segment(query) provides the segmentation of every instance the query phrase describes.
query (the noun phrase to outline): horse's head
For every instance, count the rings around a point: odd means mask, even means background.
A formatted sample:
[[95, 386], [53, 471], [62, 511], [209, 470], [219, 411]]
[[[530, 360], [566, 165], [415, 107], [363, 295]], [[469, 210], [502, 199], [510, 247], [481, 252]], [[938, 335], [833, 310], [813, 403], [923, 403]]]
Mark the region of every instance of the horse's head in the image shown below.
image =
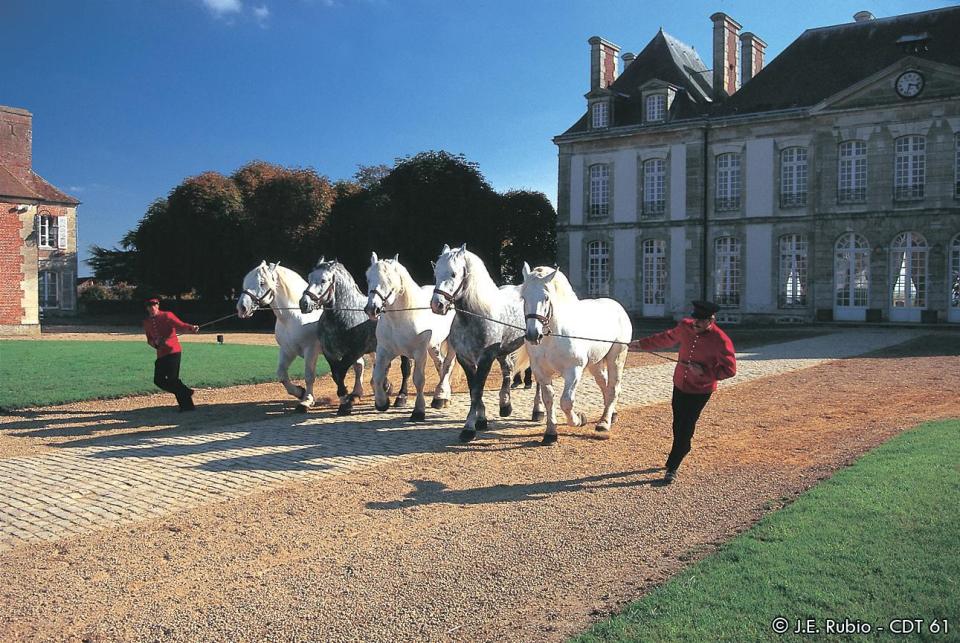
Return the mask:
[[437, 314], [446, 314], [455, 304], [462, 294], [466, 283], [467, 271], [466, 256], [466, 243], [456, 249], [451, 249], [449, 245], [445, 244], [438, 259], [434, 265], [435, 288], [430, 302], [431, 310]]
[[378, 259], [377, 253], [371, 252], [371, 264], [366, 273], [366, 277], [368, 285], [368, 299], [364, 310], [370, 319], [378, 319], [384, 308], [393, 304], [402, 288], [401, 277], [398, 271], [398, 254], [392, 259]]
[[243, 281], [243, 290], [236, 303], [238, 317], [245, 319], [251, 317], [258, 308], [268, 307], [275, 299], [278, 279], [276, 270], [279, 264], [268, 264], [262, 260], [260, 264], [247, 274]]
[[553, 304], [551, 300], [552, 290], [552, 283], [558, 274], [558, 270], [542, 266], [532, 270], [525, 261], [522, 272], [524, 280], [521, 289], [521, 296], [523, 300], [526, 329], [525, 340], [538, 346], [546, 335], [550, 334], [550, 328], [553, 315]]
[[300, 310], [305, 314], [317, 309], [332, 306], [334, 302], [335, 286], [335, 261], [326, 261], [325, 257], [321, 257], [312, 272], [310, 272], [307, 279], [308, 283], [299, 301]]

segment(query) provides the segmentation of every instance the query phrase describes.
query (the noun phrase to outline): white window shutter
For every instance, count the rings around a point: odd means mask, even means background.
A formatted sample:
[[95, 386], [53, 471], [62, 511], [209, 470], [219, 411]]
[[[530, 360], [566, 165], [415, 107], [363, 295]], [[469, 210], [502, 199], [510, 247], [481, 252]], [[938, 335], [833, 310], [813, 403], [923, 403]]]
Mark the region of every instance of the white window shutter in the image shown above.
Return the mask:
[[67, 216], [58, 216], [58, 240], [57, 247], [61, 249], [66, 249], [68, 244], [67, 227]]

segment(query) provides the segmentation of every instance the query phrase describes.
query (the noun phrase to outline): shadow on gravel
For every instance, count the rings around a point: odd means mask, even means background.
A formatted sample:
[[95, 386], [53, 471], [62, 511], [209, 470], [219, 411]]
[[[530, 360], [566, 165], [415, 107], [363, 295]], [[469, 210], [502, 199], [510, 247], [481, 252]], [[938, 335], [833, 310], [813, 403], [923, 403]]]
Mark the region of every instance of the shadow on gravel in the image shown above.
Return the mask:
[[399, 500], [386, 502], [370, 502], [366, 504], [366, 509], [383, 510], [394, 510], [423, 505], [438, 504], [464, 505], [469, 504], [484, 504], [541, 500], [556, 494], [598, 489], [624, 488], [659, 484], [661, 477], [652, 478], [633, 479], [637, 476], [662, 473], [661, 468], [650, 468], [642, 470], [629, 471], [583, 477], [570, 480], [563, 480], [492, 486], [461, 490], [451, 490], [442, 482], [420, 479], [408, 481], [415, 489]]

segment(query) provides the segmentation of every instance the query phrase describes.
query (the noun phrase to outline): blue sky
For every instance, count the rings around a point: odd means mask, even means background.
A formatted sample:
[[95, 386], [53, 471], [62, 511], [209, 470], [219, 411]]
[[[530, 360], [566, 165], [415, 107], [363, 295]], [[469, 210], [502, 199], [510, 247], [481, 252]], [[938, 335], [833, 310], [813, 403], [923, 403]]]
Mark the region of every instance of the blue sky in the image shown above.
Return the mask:
[[34, 114], [34, 170], [80, 200], [79, 244], [83, 261], [91, 244], [111, 247], [139, 220], [152, 200], [164, 196], [186, 177], [211, 169], [227, 174], [252, 159], [312, 168], [334, 180], [351, 177], [358, 166], [384, 163], [425, 150], [443, 149], [474, 160], [497, 191], [523, 187], [543, 191], [556, 203], [556, 149], [551, 140], [582, 115], [589, 83], [589, 36], [599, 35], [636, 54], [661, 28], [694, 47], [711, 68], [711, 13], [722, 10], [767, 42], [768, 62], [806, 28], [849, 22], [856, 11], [866, 9], [881, 17], [947, 6], [955, 2], [810, 0], [803, 3], [735, 0], [657, 2], [581, 0], [97, 0], [1, 0], [0, 60], [4, 60], [0, 104], [28, 109]]

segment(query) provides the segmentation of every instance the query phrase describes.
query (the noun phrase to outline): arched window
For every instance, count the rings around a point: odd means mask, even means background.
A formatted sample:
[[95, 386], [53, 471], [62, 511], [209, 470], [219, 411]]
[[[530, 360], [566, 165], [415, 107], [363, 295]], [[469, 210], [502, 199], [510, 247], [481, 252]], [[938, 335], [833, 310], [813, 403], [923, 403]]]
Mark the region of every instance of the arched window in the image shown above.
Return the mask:
[[909, 200], [922, 199], [924, 195], [925, 177], [925, 137], [917, 135], [898, 137], [895, 142], [894, 200]]
[[740, 306], [741, 273], [740, 240], [734, 237], [720, 237], [715, 240], [715, 301], [719, 306], [734, 308]]
[[595, 296], [605, 296], [609, 294], [610, 269], [610, 244], [605, 241], [593, 241], [588, 244], [587, 253], [587, 287], [588, 295]]
[[808, 264], [807, 241], [805, 235], [795, 234], [781, 236], [779, 240], [780, 267], [779, 286], [779, 305], [783, 308], [801, 306], [807, 306], [807, 286]]
[[649, 159], [643, 163], [643, 215], [655, 215], [662, 214], [665, 210], [665, 161], [661, 159]]
[[865, 238], [857, 234], [851, 232], [841, 236], [835, 244], [835, 306], [844, 307], [866, 308], [869, 303], [869, 291], [870, 273], [869, 258], [870, 250], [869, 245]]
[[609, 181], [610, 173], [608, 164], [596, 164], [589, 167], [590, 184], [589, 199], [589, 216], [606, 216], [609, 212]]
[[891, 303], [894, 308], [924, 308], [926, 305], [928, 246], [923, 236], [915, 232], [906, 232], [899, 235], [891, 244], [891, 270], [892, 298]]
[[646, 239], [642, 245], [642, 264], [643, 268], [642, 281], [642, 296], [644, 305], [663, 305], [665, 301], [666, 273], [667, 275], [665, 244], [664, 240]]
[[807, 157], [807, 149], [803, 147], [790, 147], [781, 151], [781, 207], [800, 207], [806, 205], [807, 199], [807, 178], [808, 174]]
[[840, 144], [838, 152], [838, 202], [843, 203], [858, 203], [866, 200], [867, 190], [867, 147], [865, 142], [861, 140], [850, 140]]
[[739, 153], [726, 153], [716, 156], [716, 179], [715, 210], [720, 211], [731, 211], [740, 209], [740, 175], [741, 161]]

